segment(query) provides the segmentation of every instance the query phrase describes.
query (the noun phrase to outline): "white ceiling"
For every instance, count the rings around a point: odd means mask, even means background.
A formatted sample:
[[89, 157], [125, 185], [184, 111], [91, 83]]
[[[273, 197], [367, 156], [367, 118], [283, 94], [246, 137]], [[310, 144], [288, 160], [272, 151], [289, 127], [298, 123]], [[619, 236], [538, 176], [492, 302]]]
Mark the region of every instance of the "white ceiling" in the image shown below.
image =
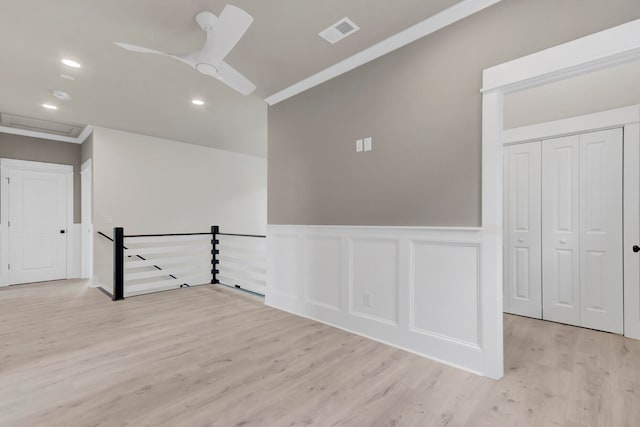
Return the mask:
[[[237, 0], [232, 3], [255, 17], [254, 23], [226, 60], [256, 84], [257, 92], [247, 97], [238, 94], [213, 78], [198, 73], [184, 64], [162, 56], [135, 54], [116, 47], [112, 42], [123, 41], [163, 51], [180, 53], [199, 49], [204, 42], [204, 34], [194, 22], [196, 12], [207, 9], [218, 15], [228, 1], [208, 0], [120, 0], [98, 1], [76, 0], [4, 0], [0, 17], [0, 53], [3, 65], [0, 70], [0, 111], [36, 118], [97, 125], [261, 156], [266, 156], [267, 106], [263, 99], [300, 81], [459, 2], [454, 0]], [[335, 45], [330, 45], [316, 34], [346, 15], [360, 27], [359, 31]], [[84, 65], [79, 71], [70, 70], [58, 62], [64, 57], [76, 59]], [[61, 89], [72, 94], [71, 102], [56, 101], [51, 93], [52, 89]], [[60, 109], [54, 112], [42, 110], [41, 103], [55, 101]], [[207, 104], [198, 109], [189, 102], [195, 97], [203, 98]], [[74, 82], [61, 78], [61, 73], [75, 76]]]

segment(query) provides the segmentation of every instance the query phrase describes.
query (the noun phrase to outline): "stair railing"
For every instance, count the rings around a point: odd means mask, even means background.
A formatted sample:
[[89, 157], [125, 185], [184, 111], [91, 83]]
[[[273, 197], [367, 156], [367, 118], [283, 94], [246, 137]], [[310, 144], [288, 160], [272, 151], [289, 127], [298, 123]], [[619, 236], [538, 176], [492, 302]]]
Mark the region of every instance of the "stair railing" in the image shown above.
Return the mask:
[[122, 300], [126, 297], [173, 289], [209, 284], [219, 284], [263, 295], [266, 287], [266, 247], [264, 235], [220, 233], [219, 226], [211, 226], [210, 232], [194, 233], [150, 234], [126, 235], [123, 227], [114, 227], [113, 238], [100, 231], [96, 232], [113, 243], [113, 287], [112, 300], [117, 301]]

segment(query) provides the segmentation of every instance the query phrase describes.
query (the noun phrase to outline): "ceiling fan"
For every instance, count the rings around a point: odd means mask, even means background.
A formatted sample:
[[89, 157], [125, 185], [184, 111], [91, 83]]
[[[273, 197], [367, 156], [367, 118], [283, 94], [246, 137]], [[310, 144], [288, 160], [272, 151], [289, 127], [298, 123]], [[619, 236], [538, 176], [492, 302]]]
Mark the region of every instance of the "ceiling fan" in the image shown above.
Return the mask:
[[240, 73], [223, 61], [223, 60], [243, 36], [253, 22], [253, 17], [241, 9], [232, 5], [226, 5], [219, 17], [208, 11], [204, 11], [197, 14], [195, 20], [206, 34], [206, 42], [202, 49], [184, 54], [171, 54], [130, 44], [117, 42], [115, 44], [124, 49], [135, 52], [164, 55], [180, 61], [194, 68], [201, 73], [215, 78], [244, 95], [248, 95], [256, 89], [255, 85]]

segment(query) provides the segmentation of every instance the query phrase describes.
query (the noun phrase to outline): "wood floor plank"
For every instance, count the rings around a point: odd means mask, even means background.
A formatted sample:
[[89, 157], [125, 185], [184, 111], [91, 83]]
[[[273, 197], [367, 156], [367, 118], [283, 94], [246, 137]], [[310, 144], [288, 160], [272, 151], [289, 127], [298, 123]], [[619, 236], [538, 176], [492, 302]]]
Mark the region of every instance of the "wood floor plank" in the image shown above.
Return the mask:
[[0, 426], [198, 426], [618, 426], [640, 426], [640, 342], [605, 333], [514, 316], [505, 316], [505, 376], [500, 382], [482, 378], [316, 322], [266, 307], [259, 299], [225, 288], [206, 286], [142, 296], [115, 303], [82, 281], [65, 281], [0, 288]]

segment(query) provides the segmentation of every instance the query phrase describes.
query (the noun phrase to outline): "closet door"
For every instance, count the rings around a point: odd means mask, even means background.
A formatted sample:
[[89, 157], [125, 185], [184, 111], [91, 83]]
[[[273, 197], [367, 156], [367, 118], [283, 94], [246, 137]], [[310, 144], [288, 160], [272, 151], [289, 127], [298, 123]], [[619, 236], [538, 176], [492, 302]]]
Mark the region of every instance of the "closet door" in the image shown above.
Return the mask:
[[543, 315], [544, 319], [580, 326], [580, 257], [579, 196], [580, 186], [579, 175], [580, 155], [579, 150], [580, 144], [579, 135], [546, 140], [542, 142], [542, 283]]
[[504, 262], [505, 298], [505, 312], [537, 318], [542, 318], [541, 291], [541, 220], [540, 216], [541, 190], [541, 145], [538, 141], [529, 143], [505, 147], [505, 214], [505, 258]]
[[581, 303], [581, 325], [585, 327], [617, 333], [623, 333], [623, 264], [622, 241], [622, 128], [580, 135], [580, 247], [581, 283], [580, 297]]

